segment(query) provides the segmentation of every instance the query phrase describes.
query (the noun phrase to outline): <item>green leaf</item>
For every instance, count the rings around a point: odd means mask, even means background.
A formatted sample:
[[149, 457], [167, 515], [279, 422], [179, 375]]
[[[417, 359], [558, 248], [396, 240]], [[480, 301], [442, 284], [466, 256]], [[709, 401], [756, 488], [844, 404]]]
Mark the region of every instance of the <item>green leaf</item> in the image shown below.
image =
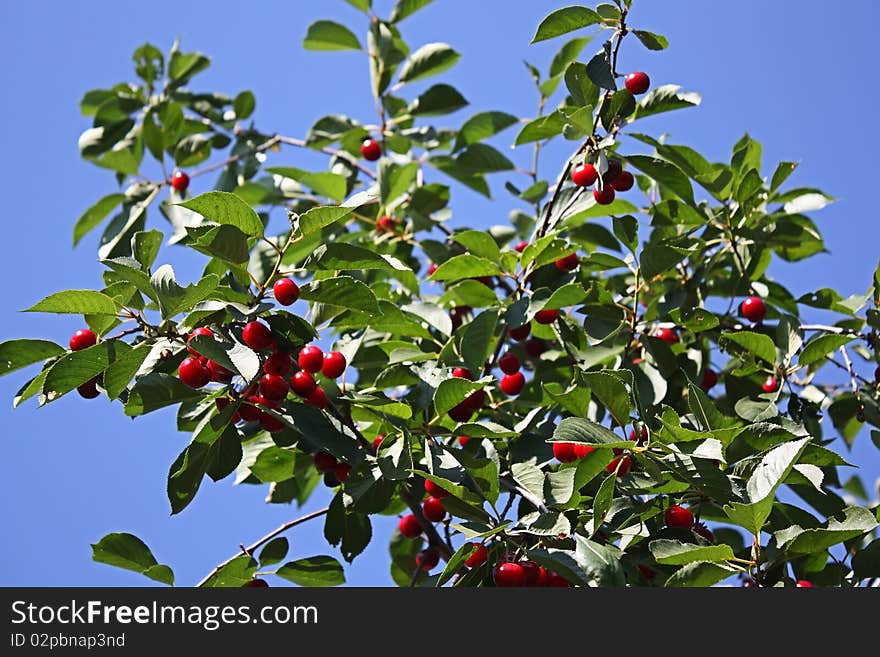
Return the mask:
[[803, 366], [812, 364], [821, 360], [831, 352], [851, 342], [854, 338], [850, 336], [840, 335], [821, 335], [808, 342], [799, 356], [798, 363]]
[[553, 432], [552, 442], [564, 442], [585, 443], [602, 447], [630, 447], [633, 443], [623, 438], [606, 427], [584, 418], [569, 417], [562, 419]]
[[442, 572], [436, 582], [436, 586], [440, 587], [447, 582], [460, 570], [464, 567], [466, 561], [477, 549], [471, 541], [465, 541], [448, 561]]
[[495, 332], [498, 322], [498, 311], [493, 309], [480, 313], [465, 327], [461, 347], [461, 355], [467, 366], [473, 371], [480, 371], [495, 347]]
[[276, 571], [276, 575], [301, 586], [308, 587], [340, 586], [346, 582], [341, 564], [331, 556], [313, 556], [286, 563]]
[[415, 99], [408, 109], [409, 113], [413, 116], [437, 116], [451, 113], [468, 105], [468, 101], [453, 87], [447, 84], [438, 84], [431, 87]]
[[484, 231], [472, 230], [464, 230], [466, 231], [456, 232], [453, 239], [464, 247], [472, 254], [478, 256], [494, 261], [500, 259], [500, 250], [494, 238], [488, 233]]
[[231, 587], [235, 588], [240, 587], [252, 580], [258, 565], [254, 559], [245, 555], [241, 555], [225, 565], [218, 571], [210, 576], [202, 586], [207, 588], [222, 587]]
[[649, 280], [660, 274], [670, 270], [691, 255], [692, 251], [671, 246], [666, 245], [646, 246], [640, 256], [640, 264], [642, 275], [645, 280]]
[[190, 241], [188, 245], [200, 252], [232, 264], [240, 265], [247, 262], [249, 258], [249, 249], [247, 236], [234, 226], [228, 225], [210, 226], [209, 224], [186, 228]]
[[561, 113], [556, 111], [552, 113], [535, 119], [526, 124], [520, 131], [516, 138], [515, 143], [516, 146], [528, 143], [539, 141], [553, 137], [562, 133], [563, 129], [566, 124], [566, 120]]
[[449, 69], [457, 63], [461, 56], [446, 43], [431, 43], [423, 46], [413, 53], [402, 65], [399, 77], [400, 83], [408, 83], [423, 79], [443, 72]]
[[723, 343], [732, 342], [771, 365], [775, 365], [776, 361], [776, 347], [772, 339], [768, 336], [750, 331], [739, 331], [735, 332], [723, 332], [722, 337]]
[[372, 5], [372, 0], [345, 0], [349, 4], [365, 13], [368, 13]]
[[319, 20], [309, 26], [302, 45], [306, 50], [323, 51], [358, 50], [363, 49], [356, 35], [348, 28], [338, 23], [327, 20]]
[[857, 581], [871, 577], [880, 577], [880, 540], [875, 540], [866, 547], [860, 550], [853, 555], [851, 562]]
[[332, 501], [325, 522], [324, 535], [329, 544], [334, 546], [339, 545], [343, 556], [349, 563], [366, 548], [372, 537], [372, 529], [370, 520], [368, 515], [346, 511], [340, 492]]
[[777, 166], [771, 179], [770, 189], [771, 193], [775, 192], [788, 178], [792, 174], [799, 164], [796, 162], [780, 162]]
[[84, 236], [98, 225], [112, 211], [126, 198], [124, 194], [116, 193], [105, 196], [98, 201], [84, 212], [74, 225], [73, 241], [75, 247]]
[[254, 95], [251, 91], [248, 90], [238, 93], [233, 101], [233, 108], [237, 120], [241, 120], [250, 117], [254, 110], [256, 102]]
[[303, 170], [293, 167], [268, 167], [264, 170], [268, 173], [273, 174], [299, 182], [308, 187], [318, 194], [341, 203], [345, 198], [347, 190], [347, 179], [342, 175], [330, 172], [320, 172], [316, 173]]
[[135, 384], [130, 391], [125, 406], [125, 412], [127, 416], [134, 417], [148, 413], [173, 404], [177, 404], [192, 399], [200, 398], [204, 394], [185, 385], [178, 377], [162, 373], [153, 372], [138, 378]]
[[263, 547], [259, 555], [259, 562], [262, 567], [279, 563], [284, 559], [288, 552], [289, 548], [289, 543], [287, 537], [278, 537], [273, 539]]
[[251, 472], [262, 482], [267, 483], [284, 481], [294, 476], [295, 454], [292, 450], [274, 446], [270, 446], [259, 453], [256, 460], [250, 467]]
[[100, 292], [92, 290], [66, 290], [48, 296], [23, 312], [41, 312], [65, 314], [115, 315], [121, 311], [121, 306], [109, 296]]
[[595, 495], [593, 506], [593, 513], [594, 525], [597, 527], [603, 523], [608, 512], [612, 504], [617, 477], [616, 475], [612, 473], [605, 477]]
[[370, 270], [411, 271], [409, 268], [390, 256], [383, 256], [371, 250], [350, 244], [339, 242], [331, 242], [322, 245], [315, 249], [303, 265], [304, 269], [321, 271]]
[[122, 354], [131, 350], [130, 346], [121, 341], [112, 340], [100, 342], [93, 346], [79, 351], [69, 352], [54, 362], [48, 371], [43, 385], [42, 390], [48, 401], [52, 401], [81, 385], [104, 371], [112, 361]]
[[586, 65], [586, 72], [590, 80], [599, 88], [613, 91], [617, 88], [611, 65], [611, 46], [609, 41], [604, 45], [603, 49], [596, 53]]
[[375, 294], [365, 283], [348, 276], [338, 277], [313, 281], [302, 287], [300, 297], [302, 299], [363, 312], [376, 317], [381, 314]]
[[300, 230], [304, 236], [311, 234], [352, 214], [356, 208], [352, 207], [334, 206], [323, 206], [310, 209], [299, 217], [299, 226]]
[[549, 74], [551, 78], [557, 78], [564, 74], [570, 63], [576, 60], [583, 49], [591, 39], [590, 37], [578, 37], [570, 40], [562, 46], [553, 58], [549, 70]]
[[671, 191], [690, 204], [694, 204], [693, 188], [689, 179], [679, 168], [667, 161], [652, 157], [639, 155], [627, 156], [628, 162], [654, 180], [660, 185]]
[[478, 175], [513, 170], [515, 165], [505, 156], [492, 146], [481, 143], [477, 143], [468, 146], [457, 156], [456, 163], [461, 170], [469, 175]]
[[458, 151], [468, 145], [476, 143], [500, 133], [518, 122], [517, 117], [503, 112], [493, 111], [488, 111], [474, 115], [465, 122], [460, 129], [457, 136], [454, 150]]
[[873, 513], [866, 508], [855, 506], [851, 506], [844, 509], [838, 516], [830, 518], [824, 527], [803, 529], [797, 524], [775, 533], [778, 548], [790, 554], [809, 554], [817, 552], [824, 552], [835, 545], [858, 537], [872, 531], [879, 525]]
[[437, 270], [431, 276], [429, 280], [436, 281], [446, 281], [497, 275], [501, 273], [498, 265], [494, 262], [484, 258], [469, 254], [462, 254], [453, 257], [438, 266]]
[[190, 310], [197, 304], [211, 296], [217, 288], [220, 279], [214, 274], [209, 274], [202, 279], [198, 283], [183, 287], [177, 284], [172, 267], [168, 265], [162, 265], [153, 275], [150, 280], [151, 285], [155, 291], [161, 313], [164, 318], [170, 318], [179, 313]]
[[686, 565], [671, 576], [665, 583], [665, 587], [708, 587], [735, 574], [740, 571], [727, 565], [710, 562], [697, 561]]
[[149, 343], [141, 343], [134, 348], [117, 355], [104, 372], [102, 384], [110, 399], [116, 399], [128, 385], [145, 361], [153, 351]]
[[734, 553], [731, 547], [725, 544], [713, 545], [701, 545], [686, 543], [677, 540], [659, 539], [650, 542], [649, 549], [657, 562], [666, 565], [685, 565], [696, 561], [713, 562], [722, 562], [735, 557]]
[[693, 92], [682, 92], [680, 86], [674, 85], [663, 85], [652, 90], [638, 102], [632, 120], [665, 112], [696, 106], [701, 103], [701, 96]]
[[54, 342], [34, 339], [18, 339], [0, 343], [0, 376], [4, 375], [27, 366], [59, 355], [65, 352], [64, 348]]
[[390, 18], [390, 22], [397, 23], [403, 20], [429, 4], [434, 0], [398, 0], [391, 12]]
[[134, 234], [132, 238], [132, 256], [144, 269], [148, 269], [153, 265], [161, 247], [164, 237], [162, 232], [156, 229], [147, 231], [140, 231]]
[[664, 36], [644, 30], [633, 30], [633, 32], [645, 47], [651, 50], [662, 50], [668, 47], [668, 40]]
[[200, 195], [181, 203], [176, 204], [199, 214], [209, 221], [220, 224], [228, 224], [234, 226], [247, 235], [257, 237], [263, 234], [264, 227], [259, 215], [243, 200], [235, 194], [222, 191], [212, 191]]
[[535, 43], [549, 39], [601, 22], [601, 16], [593, 10], [582, 6], [570, 6], [553, 11], [542, 20], [531, 42]]
[[442, 381], [437, 387], [433, 396], [433, 402], [436, 415], [442, 417], [471, 394], [484, 387], [486, 382], [472, 381], [462, 378], [451, 378]]
[[624, 426], [629, 423], [630, 415], [634, 409], [629, 392], [623, 382], [615, 375], [607, 371], [598, 372], [585, 372], [583, 376], [592, 392], [609, 411], [619, 425]]
[[580, 303], [586, 298], [587, 294], [583, 286], [579, 283], [570, 283], [557, 288], [543, 305], [543, 309], [559, 309], [575, 305]]
[[91, 544], [92, 552], [92, 557], [94, 561], [144, 574], [154, 580], [169, 585], [174, 585], [174, 575], [170, 568], [159, 564], [146, 544], [140, 538], [128, 533], [111, 533], [106, 535], [95, 544]]

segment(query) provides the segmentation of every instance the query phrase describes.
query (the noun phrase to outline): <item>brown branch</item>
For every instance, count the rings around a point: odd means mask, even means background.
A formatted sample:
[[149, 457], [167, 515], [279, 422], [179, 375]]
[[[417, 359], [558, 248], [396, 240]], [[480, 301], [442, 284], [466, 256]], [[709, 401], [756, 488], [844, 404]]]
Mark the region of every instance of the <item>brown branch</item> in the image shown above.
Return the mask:
[[246, 156], [261, 152], [269, 149], [278, 144], [281, 139], [279, 136], [275, 136], [246, 153], [239, 154], [196, 170], [189, 174], [191, 178], [206, 174], [222, 168], [241, 159]]
[[[318, 150], [326, 154], [343, 159], [373, 180], [377, 178], [376, 174], [368, 168], [363, 165], [353, 156], [345, 151], [335, 149], [328, 147], [322, 147]], [[301, 148], [311, 148], [305, 141], [300, 139], [282, 136], [276, 138], [282, 143]]]

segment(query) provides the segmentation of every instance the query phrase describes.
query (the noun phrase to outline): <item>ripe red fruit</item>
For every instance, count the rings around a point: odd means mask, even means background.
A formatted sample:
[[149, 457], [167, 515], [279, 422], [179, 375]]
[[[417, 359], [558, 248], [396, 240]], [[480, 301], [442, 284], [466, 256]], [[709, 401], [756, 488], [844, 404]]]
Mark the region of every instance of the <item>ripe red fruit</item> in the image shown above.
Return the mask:
[[779, 386], [778, 381], [775, 376], [768, 376], [762, 385], [762, 390], [766, 393], [772, 393], [776, 392]]
[[629, 439], [633, 441], [638, 445], [642, 445], [646, 443], [648, 439], [648, 428], [643, 426], [641, 430], [639, 435], [637, 435], [636, 430], [632, 429], [629, 435]]
[[[233, 400], [227, 397], [220, 397], [215, 400], [215, 404], [217, 408], [218, 412], [221, 412], [232, 403]], [[234, 412], [230, 419], [231, 423], [234, 424], [238, 423], [241, 419], [240, 413], [238, 410]]]
[[183, 193], [188, 188], [190, 180], [189, 176], [185, 172], [177, 170], [173, 173], [171, 179], [171, 186], [176, 190]]
[[284, 429], [286, 425], [279, 419], [265, 412], [261, 412], [259, 419], [260, 426], [264, 430], [271, 433], [275, 433]]
[[473, 381], [474, 377], [470, 370], [464, 367], [455, 367], [452, 372], [452, 376], [456, 378], [464, 378]]
[[593, 446], [583, 443], [575, 443], [573, 449], [575, 458], [580, 459], [584, 458], [591, 452], [595, 449]]
[[463, 323], [466, 315], [472, 311], [471, 306], [458, 306], [450, 310], [449, 314], [452, 324], [453, 330], [457, 330]]
[[539, 567], [539, 576], [534, 586], [539, 587], [547, 587], [549, 584], [549, 582], [551, 571], [549, 571], [543, 567]]
[[312, 406], [323, 410], [327, 408], [329, 402], [325, 392], [322, 388], [316, 387], [314, 391], [305, 399], [306, 403]]
[[473, 414], [475, 409], [464, 401], [452, 408], [448, 413], [449, 417], [457, 422], [467, 422]]
[[508, 331], [509, 336], [513, 339], [517, 341], [521, 341], [528, 337], [530, 333], [531, 327], [530, 323], [527, 323], [519, 327], [511, 328]]
[[427, 276], [429, 277], [435, 273], [438, 268], [438, 266], [436, 263], [432, 263], [429, 267], [427, 271]]
[[98, 377], [94, 377], [77, 387], [77, 391], [80, 396], [86, 399], [92, 399], [98, 397], [100, 393], [97, 388]]
[[796, 583], [796, 587], [801, 588], [813, 588], [814, 586], [810, 581], [806, 580], [798, 580]]
[[584, 164], [577, 167], [572, 171], [571, 177], [574, 184], [580, 187], [587, 187], [595, 183], [598, 178], [598, 173], [594, 165], [590, 164]]
[[496, 586], [501, 587], [520, 587], [525, 586], [526, 580], [526, 572], [519, 563], [505, 562], [496, 566], [493, 571], [493, 579]]
[[422, 508], [425, 518], [432, 522], [440, 522], [446, 517], [446, 511], [442, 504], [441, 500], [430, 495], [424, 502]]
[[400, 518], [398, 525], [398, 530], [405, 538], [415, 538], [422, 534], [422, 528], [414, 514], [407, 514]]
[[243, 403], [239, 408], [239, 413], [242, 419], [248, 422], [258, 421], [262, 413], [259, 409], [255, 407], [255, 404], [259, 403], [260, 398], [252, 395], [246, 398], [247, 403]]
[[610, 159], [608, 162], [608, 166], [602, 177], [604, 185], [612, 184], [622, 172], [622, 166], [620, 161], [616, 159]]
[[534, 359], [540, 358], [540, 357], [547, 349], [547, 344], [543, 339], [533, 338], [526, 341], [525, 345], [525, 349], [529, 356]]
[[465, 447], [471, 440], [471, 438], [466, 436], [459, 436], [458, 439], [460, 446]]
[[578, 458], [575, 451], [577, 444], [568, 442], [554, 442], [552, 445], [553, 454], [556, 459], [563, 463], [567, 463], [575, 461]]
[[331, 379], [335, 379], [341, 376], [344, 372], [347, 366], [346, 360], [343, 354], [337, 351], [331, 351], [323, 356], [323, 363], [321, 369], [322, 374], [326, 377]]
[[259, 578], [256, 578], [249, 581], [242, 585], [242, 587], [253, 588], [268, 588], [269, 584], [263, 579]]
[[286, 352], [279, 352], [270, 355], [263, 364], [263, 371], [267, 374], [275, 374], [284, 376], [288, 374], [292, 367], [292, 359], [290, 354]]
[[303, 371], [299, 371], [294, 374], [290, 381], [290, 385], [295, 394], [301, 397], [306, 398], [310, 396], [317, 388], [317, 383], [310, 373]]
[[564, 257], [557, 259], [555, 262], [555, 267], [561, 271], [572, 271], [578, 268], [579, 262], [579, 258], [576, 253], [572, 253]]
[[692, 530], [697, 534], [701, 536], [711, 543], [715, 542], [714, 541], [714, 534], [705, 524], [701, 522], [696, 522]]
[[606, 471], [613, 474], [616, 470], [618, 476], [622, 476], [628, 474], [631, 469], [632, 463], [631, 456], [625, 455], [613, 459], [606, 467]]
[[190, 354], [197, 357], [201, 355], [201, 354], [191, 347], [190, 344], [191, 340], [196, 336], [203, 336], [213, 338], [214, 334], [211, 330], [205, 327], [200, 327], [193, 330], [189, 335], [187, 339], [187, 349]]
[[704, 391], [708, 391], [717, 384], [718, 380], [718, 376], [714, 371], [710, 369], [706, 369], [703, 374], [701, 381], [700, 386]]
[[378, 453], [380, 447], [384, 439], [386, 438], [386, 434], [378, 434], [372, 444], [374, 453]]
[[875, 382], [880, 383], [880, 366], [878, 366], [875, 370], [874, 376], [875, 380]]
[[518, 253], [522, 253], [528, 246], [528, 242], [524, 240], [523, 240], [519, 242], [514, 246], [514, 250], [518, 252]]
[[508, 352], [499, 358], [498, 363], [499, 368], [506, 374], [514, 374], [520, 370], [521, 364], [519, 358], [511, 352]]
[[664, 517], [664, 522], [667, 528], [677, 528], [692, 529], [695, 521], [693, 514], [690, 510], [678, 505], [674, 505], [665, 510]]
[[671, 329], [667, 328], [658, 328], [653, 334], [653, 336], [662, 340], [668, 344], [671, 345], [679, 342], [679, 337], [675, 331]]
[[744, 300], [740, 305], [740, 313], [750, 321], [754, 323], [760, 323], [766, 316], [767, 309], [764, 301], [758, 297], [753, 296]]
[[361, 149], [361, 153], [364, 158], [369, 161], [376, 161], [381, 157], [382, 153], [381, 145], [378, 141], [371, 138], [367, 138], [362, 142]]
[[331, 471], [337, 466], [338, 462], [335, 456], [325, 451], [321, 451], [316, 453], [315, 452], [313, 459], [316, 470], [321, 473], [325, 473]]
[[178, 373], [182, 382], [193, 388], [201, 388], [209, 382], [210, 378], [210, 373], [207, 367], [201, 363], [200, 359], [193, 357], [188, 357], [182, 361], [179, 367]]
[[525, 581], [524, 585], [528, 587], [533, 587], [538, 585], [541, 577], [541, 568], [533, 561], [526, 560], [519, 563], [525, 574]]
[[345, 483], [350, 472], [352, 468], [352, 466], [346, 463], [339, 463], [334, 467], [333, 471], [336, 478], [340, 483]]
[[440, 557], [439, 552], [434, 548], [428, 548], [417, 553], [415, 560], [417, 565], [424, 571], [429, 571], [438, 565]]
[[289, 386], [287, 381], [283, 376], [274, 374], [264, 374], [260, 380], [260, 391], [263, 397], [269, 400], [276, 401], [282, 400], [286, 397], [289, 390]]
[[273, 291], [276, 301], [280, 304], [286, 306], [290, 305], [297, 301], [300, 295], [300, 290], [298, 285], [292, 280], [288, 278], [283, 278], [276, 281], [273, 286]]
[[610, 184], [618, 192], [624, 192], [630, 190], [634, 185], [634, 175], [628, 171], [621, 171]]
[[560, 575], [554, 572], [551, 572], [548, 577], [547, 582], [547, 586], [552, 587], [571, 587], [570, 582]]
[[523, 373], [518, 371], [513, 374], [507, 374], [502, 377], [500, 381], [500, 387], [503, 392], [508, 395], [518, 395], [524, 387], [526, 382]]
[[92, 346], [97, 343], [97, 336], [91, 329], [78, 329], [71, 337], [69, 343], [70, 349], [73, 351], [78, 351]]
[[208, 369], [210, 380], [215, 382], [224, 383], [230, 382], [233, 377], [233, 372], [232, 372], [214, 361], [208, 360], [206, 367]]
[[557, 320], [559, 316], [559, 309], [545, 309], [537, 312], [534, 319], [540, 324], [548, 325], [551, 324]]
[[473, 551], [465, 561], [465, 565], [470, 568], [478, 567], [485, 563], [488, 557], [488, 551], [484, 545], [477, 543], [470, 544], [474, 547]]
[[378, 218], [376, 224], [376, 228], [377, 232], [395, 232], [398, 226], [398, 222], [396, 219], [386, 215]]
[[258, 321], [251, 321], [244, 326], [242, 334], [242, 338], [246, 345], [252, 349], [259, 351], [267, 349], [274, 343], [274, 339], [270, 330], [266, 325]]
[[636, 71], [625, 77], [625, 87], [632, 95], [637, 95], [645, 93], [650, 88], [650, 81], [649, 76], [645, 73], [640, 71]]
[[319, 372], [322, 368], [324, 360], [324, 355], [322, 351], [319, 347], [313, 345], [309, 345], [302, 348], [298, 357], [298, 363], [300, 368], [305, 371], [312, 374]]
[[602, 189], [594, 188], [593, 194], [596, 202], [601, 205], [607, 205], [612, 203], [615, 198], [615, 192], [614, 187], [607, 183]]
[[425, 479], [424, 487], [427, 494], [435, 498], [440, 499], [450, 496], [452, 494], [447, 491], [434, 482], [428, 479]]

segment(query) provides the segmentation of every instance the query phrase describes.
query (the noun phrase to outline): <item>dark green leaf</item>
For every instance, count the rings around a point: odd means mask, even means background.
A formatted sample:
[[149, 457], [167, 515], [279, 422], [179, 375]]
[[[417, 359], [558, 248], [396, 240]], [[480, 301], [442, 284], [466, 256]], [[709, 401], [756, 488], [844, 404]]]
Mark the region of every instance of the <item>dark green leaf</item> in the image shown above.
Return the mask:
[[346, 582], [341, 564], [335, 559], [329, 556], [315, 556], [286, 563], [276, 571], [276, 575], [301, 586], [308, 587], [340, 586]]

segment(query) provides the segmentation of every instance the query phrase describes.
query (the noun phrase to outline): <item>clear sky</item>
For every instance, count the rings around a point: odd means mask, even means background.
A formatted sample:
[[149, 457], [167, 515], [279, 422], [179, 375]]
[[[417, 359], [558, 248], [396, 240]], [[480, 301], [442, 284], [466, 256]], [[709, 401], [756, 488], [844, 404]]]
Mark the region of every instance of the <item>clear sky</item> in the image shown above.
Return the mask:
[[[83, 210], [116, 187], [111, 173], [79, 161], [76, 138], [90, 124], [77, 112], [83, 91], [133, 78], [131, 51], [146, 40], [166, 51], [179, 35], [185, 50], [200, 50], [213, 57], [213, 67], [196, 78], [195, 88], [233, 93], [249, 87], [257, 95], [256, 123], [261, 129], [301, 137], [317, 117], [333, 112], [347, 113], [367, 123], [374, 121], [365, 57], [356, 53], [311, 53], [299, 47], [306, 28], [316, 18], [334, 18], [364, 33], [365, 17], [341, 0], [305, 0], [121, 3], [115, 0], [93, 0], [87, 3], [8, 3], [0, 27], [0, 134], [5, 236], [0, 243], [0, 278], [6, 282], [0, 309], [0, 340], [41, 336], [64, 343], [79, 323], [73, 318], [18, 313], [52, 291], [101, 286], [96, 254], [98, 230], [72, 251], [71, 226]], [[877, 263], [875, 160], [880, 144], [868, 116], [878, 101], [875, 42], [880, 10], [873, 0], [850, 1], [845, 12], [832, 3], [807, 0], [700, 2], [694, 0], [635, 0], [631, 23], [667, 35], [671, 47], [655, 54], [628, 40], [621, 53], [620, 69], [648, 71], [654, 84], [676, 83], [703, 94], [703, 106], [639, 122], [639, 131], [669, 132], [676, 143], [691, 144], [712, 160], [728, 160], [732, 144], [746, 131], [764, 143], [765, 174], [780, 160], [802, 161], [790, 184], [820, 187], [839, 200], [815, 216], [831, 253], [811, 259], [808, 264], [774, 266], [771, 272], [797, 295], [831, 285], [846, 295], [865, 292]], [[264, 503], [265, 487], [204, 483], [193, 505], [171, 518], [165, 494], [166, 471], [189, 437], [175, 431], [173, 414], [159, 412], [131, 421], [103, 398], [90, 403], [72, 395], [37, 411], [32, 403], [13, 412], [10, 401], [26, 376], [20, 371], [0, 379], [0, 483], [5, 509], [0, 555], [0, 585], [140, 585], [150, 582], [139, 575], [91, 562], [89, 545], [110, 531], [130, 531], [146, 541], [160, 562], [173, 566], [180, 584], [191, 585], [229, 554], [304, 510]], [[402, 24], [410, 45], [446, 40], [464, 56], [447, 77], [472, 104], [448, 120], [455, 126], [476, 111], [495, 109], [532, 117], [536, 99], [522, 59], [545, 66], [562, 41], [528, 46], [537, 24], [561, 0], [440, 0]], [[497, 203], [490, 204], [467, 190], [455, 190], [453, 224], [484, 226], [504, 222], [514, 203], [503, 190], [504, 176], [492, 177]], [[373, 543], [345, 572], [351, 585], [389, 585], [387, 539], [395, 519], [375, 520]], [[289, 533], [292, 557], [337, 553], [324, 542], [319, 520]], [[870, 487], [880, 474], [880, 458], [866, 435], [861, 435], [848, 459], [863, 465], [862, 477]], [[273, 163], [302, 166], [315, 163], [292, 150], [274, 157]], [[544, 176], [553, 178], [563, 160], [560, 151], [551, 151]], [[322, 507], [330, 496], [320, 489], [305, 510]], [[180, 263], [173, 249], [163, 250], [159, 259]], [[498, 143], [508, 146], [515, 136], [508, 131]], [[164, 228], [164, 221], [154, 212], [150, 224]], [[392, 3], [376, 0], [380, 14]], [[628, 139], [621, 152], [639, 147]]]

